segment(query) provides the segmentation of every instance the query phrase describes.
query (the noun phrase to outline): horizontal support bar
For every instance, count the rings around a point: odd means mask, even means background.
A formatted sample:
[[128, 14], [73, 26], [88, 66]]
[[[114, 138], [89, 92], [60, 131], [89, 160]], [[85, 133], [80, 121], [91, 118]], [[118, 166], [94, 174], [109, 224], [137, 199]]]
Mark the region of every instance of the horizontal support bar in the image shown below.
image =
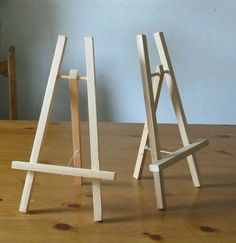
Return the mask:
[[159, 72], [153, 72], [155, 73], [151, 73], [151, 77], [160, 76], [162, 74]]
[[[58, 75], [57, 78], [59, 80], [69, 80], [72, 78], [68, 75]], [[79, 76], [78, 76], [77, 75], [76, 80], [81, 80], [86, 81], [87, 79], [87, 77]]]
[[[162, 153], [169, 154], [173, 153], [162, 149], [159, 151]], [[147, 150], [149, 150], [150, 152], [151, 149], [147, 144], [144, 149]]]
[[199, 139], [195, 141], [197, 142], [192, 143], [187, 146], [181, 148], [172, 153], [157, 161], [157, 163], [153, 163], [149, 165], [149, 170], [152, 172], [157, 172], [161, 170], [162, 169], [166, 168], [175, 163], [185, 158], [191, 154], [195, 152], [208, 145], [208, 140], [206, 139]]
[[94, 179], [110, 180], [114, 180], [115, 178], [115, 172], [111, 172], [98, 170], [87, 169], [81, 168], [77, 168], [62, 166], [50, 165], [38, 163], [27, 162], [17, 161], [13, 161], [12, 164], [12, 168], [14, 169], [31, 171], [38, 172], [50, 173], [55, 174], [66, 175], [82, 177]]
[[161, 72], [157, 72], [151, 73], [151, 77], [160, 76], [161, 76], [162, 72], [164, 74], [169, 74], [169, 71], [167, 70], [165, 70]]

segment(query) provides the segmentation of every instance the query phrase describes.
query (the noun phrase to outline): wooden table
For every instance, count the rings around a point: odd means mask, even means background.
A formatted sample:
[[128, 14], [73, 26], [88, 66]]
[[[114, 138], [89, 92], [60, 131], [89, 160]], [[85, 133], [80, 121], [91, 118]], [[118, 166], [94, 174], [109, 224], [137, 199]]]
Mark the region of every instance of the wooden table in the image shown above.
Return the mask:
[[[132, 175], [140, 139], [142, 128], [142, 124], [118, 124], [104, 123], [100, 124], [101, 164], [103, 170], [117, 171], [117, 179], [113, 182], [103, 182], [103, 201], [104, 221], [100, 223], [93, 223], [91, 184], [86, 180], [82, 188], [76, 187], [72, 177], [37, 173], [29, 214], [18, 213], [18, 208], [25, 178], [25, 172], [10, 169], [12, 160], [28, 161], [37, 123], [28, 121], [0, 121], [0, 165], [1, 171], [0, 182], [1, 186], [0, 195], [0, 242], [126, 242], [152, 242], [156, 241], [171, 242], [236, 242], [236, 126], [190, 126], [191, 138], [204, 137], [209, 138], [210, 146], [198, 153], [198, 159], [204, 185], [200, 190], [193, 187], [186, 161], [177, 164], [166, 170], [165, 175], [167, 202], [167, 211], [157, 211], [152, 176], [148, 169], [148, 156], [142, 180], [138, 181], [132, 179]], [[48, 129], [45, 143], [41, 155], [40, 162], [53, 164], [67, 164], [72, 152], [70, 125], [66, 123], [51, 123]], [[160, 125], [161, 139], [161, 145], [173, 150], [181, 146], [176, 125]], [[89, 167], [88, 126], [82, 123], [82, 139], [84, 163], [84, 167]]]

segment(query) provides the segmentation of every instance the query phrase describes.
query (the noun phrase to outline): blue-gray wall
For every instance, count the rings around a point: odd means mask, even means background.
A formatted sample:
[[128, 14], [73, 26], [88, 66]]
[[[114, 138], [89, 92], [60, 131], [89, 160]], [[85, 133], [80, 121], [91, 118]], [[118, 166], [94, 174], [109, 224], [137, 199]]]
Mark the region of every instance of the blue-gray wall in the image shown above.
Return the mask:
[[[6, 57], [6, 50], [10, 44], [16, 45], [17, 57], [17, 86], [19, 119], [38, 119], [56, 41], [58, 33], [68, 36], [68, 43], [62, 69], [63, 73], [67, 73], [70, 68], [78, 68], [81, 74], [85, 74], [83, 36], [93, 36], [95, 40], [95, 46], [97, 77], [97, 92], [99, 119], [105, 121], [128, 122], [143, 122], [145, 118], [145, 113], [135, 36], [140, 33], [148, 34], [152, 68], [158, 63], [158, 59], [152, 35], [156, 31], [164, 31], [167, 40], [185, 110], [189, 123], [236, 124], [236, 96], [236, 25], [236, 2], [232, 0], [221, 1], [217, 0], [176, 0], [172, 1], [160, 0], [113, 0], [65, 0], [0, 0], [0, 57]], [[51, 116], [55, 119], [68, 119], [69, 113], [68, 91], [66, 82], [60, 81], [56, 91], [56, 96]], [[173, 123], [175, 119], [167, 91], [165, 86], [161, 99], [158, 117], [160, 122]], [[0, 90], [1, 100], [0, 106], [1, 110], [0, 119], [7, 118], [6, 102], [7, 104], [6, 88], [1, 78]], [[83, 116], [86, 120], [86, 97], [85, 86], [82, 85], [81, 99]]]

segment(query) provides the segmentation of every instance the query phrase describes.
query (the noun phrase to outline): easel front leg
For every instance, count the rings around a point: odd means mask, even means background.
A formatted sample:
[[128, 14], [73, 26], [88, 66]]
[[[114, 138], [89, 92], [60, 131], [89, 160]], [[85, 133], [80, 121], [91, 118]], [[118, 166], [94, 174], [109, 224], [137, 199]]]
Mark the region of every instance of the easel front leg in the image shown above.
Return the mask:
[[[96, 96], [95, 73], [94, 54], [93, 39], [90, 37], [86, 37], [85, 40], [86, 63], [87, 81], [88, 103], [89, 130], [90, 141], [91, 161], [91, 165], [92, 169], [96, 170], [100, 170], [99, 159], [99, 149], [98, 130], [97, 115], [96, 100]], [[101, 187], [101, 183], [97, 180], [92, 180], [93, 197], [94, 217], [94, 221], [102, 221], [102, 208]]]
[[[147, 122], [145, 122], [143, 130], [140, 144], [138, 154], [136, 161], [135, 168], [133, 176], [136, 179], [140, 179], [142, 175], [143, 168], [143, 164], [144, 166], [146, 156], [148, 143], [148, 129]], [[154, 108], [156, 112], [157, 108], [159, 100], [162, 84], [163, 83], [164, 71], [162, 65], [159, 65], [156, 71], [156, 72], [160, 74], [154, 78], [153, 82], [153, 86], [154, 104]]]
[[163, 171], [161, 170], [157, 171], [159, 172], [155, 172], [153, 173], [154, 179], [154, 183], [156, 195], [157, 208], [161, 209], [165, 209], [166, 205], [165, 192], [164, 180], [163, 175]]
[[24, 213], [28, 211], [29, 199], [30, 201], [32, 187], [34, 180], [35, 176], [35, 172], [27, 172], [26, 178], [25, 181], [24, 187], [20, 204], [19, 210], [20, 212], [24, 212]]
[[101, 184], [100, 180], [93, 180], [92, 183], [93, 199], [93, 203], [94, 217], [94, 221], [96, 221], [98, 222], [103, 220], [102, 207], [102, 196], [101, 198], [102, 192]]
[[138, 155], [136, 161], [135, 167], [133, 175], [133, 178], [138, 179], [140, 179], [142, 175], [144, 165], [147, 152], [146, 146], [148, 145], [148, 131], [147, 122], [145, 122], [143, 129], [141, 140], [139, 148]]
[[196, 156], [193, 152], [193, 154], [187, 157], [188, 164], [192, 178], [193, 183], [195, 187], [201, 187], [200, 172], [196, 157]]
[[[56, 47], [49, 77], [45, 94], [39, 120], [35, 137], [31, 155], [30, 159], [30, 163], [37, 163], [42, 145], [44, 136], [46, 129], [49, 114], [56, 82], [58, 73], [60, 68], [63, 56], [65, 46], [66, 42], [66, 37], [59, 35]], [[35, 172], [27, 172], [25, 183], [21, 200], [19, 211], [23, 212], [27, 212], [29, 202], [30, 198], [35, 175]]]
[[[143, 35], [137, 35], [137, 42], [138, 50], [142, 79], [144, 95], [145, 105], [146, 110], [147, 122], [149, 136], [149, 140], [152, 163], [156, 163], [161, 157], [160, 150], [160, 146], [156, 116], [156, 108], [154, 102], [154, 98], [152, 80], [151, 78], [152, 76], [150, 68], [149, 57], [148, 53], [146, 37]], [[154, 177], [154, 184], [156, 192], [157, 202], [158, 208], [165, 209], [165, 197], [163, 189], [164, 189], [164, 184], [163, 179], [162, 172], [158, 171], [153, 173]]]

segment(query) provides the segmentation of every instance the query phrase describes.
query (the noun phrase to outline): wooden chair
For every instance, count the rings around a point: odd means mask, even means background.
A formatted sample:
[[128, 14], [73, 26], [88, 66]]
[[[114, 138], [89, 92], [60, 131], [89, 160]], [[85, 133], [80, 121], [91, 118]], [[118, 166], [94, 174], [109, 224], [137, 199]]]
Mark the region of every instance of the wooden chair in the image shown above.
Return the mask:
[[9, 106], [9, 111], [10, 119], [12, 120], [16, 120], [17, 118], [17, 106], [16, 87], [16, 77], [15, 52], [15, 48], [16, 47], [12, 46], [9, 48], [8, 55], [8, 59], [4, 61], [0, 61], [0, 74], [8, 78]]

